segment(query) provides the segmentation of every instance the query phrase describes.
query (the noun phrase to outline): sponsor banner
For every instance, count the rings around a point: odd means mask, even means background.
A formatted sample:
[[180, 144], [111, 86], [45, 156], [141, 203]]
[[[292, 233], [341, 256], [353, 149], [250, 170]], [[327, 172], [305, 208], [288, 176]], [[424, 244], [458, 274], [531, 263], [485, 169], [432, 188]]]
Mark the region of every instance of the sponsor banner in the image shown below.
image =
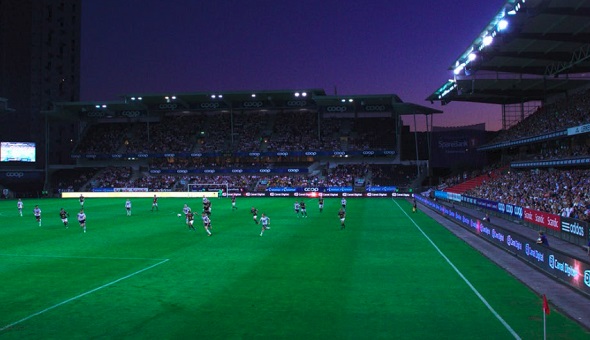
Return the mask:
[[104, 188], [100, 187], [102, 188], [92, 188], [92, 192], [114, 192], [114, 188]]
[[365, 191], [374, 193], [381, 192], [387, 193], [388, 192], [394, 192], [398, 189], [397, 188], [396, 186], [368, 186]]
[[353, 191], [353, 187], [351, 186], [348, 186], [344, 187], [329, 187], [327, 188], [327, 192], [347, 193]]
[[42, 171], [0, 171], [0, 181], [5, 182], [11, 182], [30, 181], [41, 180], [43, 176], [44, 172]]
[[248, 101], [245, 101], [241, 103], [240, 107], [241, 107], [245, 109], [260, 109], [264, 107], [265, 107], [265, 103], [263, 101], [259, 100], [252, 100]]
[[115, 114], [116, 117], [133, 118], [137, 118], [147, 116], [147, 111], [145, 110], [122, 110], [120, 111], [116, 111]]
[[[92, 188], [92, 192], [149, 192], [148, 188], [112, 188], [105, 187], [101, 188]], [[161, 190], [164, 191], [170, 191], [168, 190]]]
[[148, 171], [152, 174], [243, 174], [266, 173], [307, 173], [309, 172], [308, 168], [232, 168], [202, 168], [198, 169], [151, 169]]
[[561, 227], [561, 232], [572, 234], [580, 237], [585, 241], [587, 236], [586, 232], [588, 229], [588, 223], [584, 221], [566, 217], [560, 217]]
[[338, 105], [334, 104], [336, 105], [332, 105], [321, 107], [320, 110], [321, 112], [328, 113], [339, 113], [354, 112], [354, 108], [353, 106], [349, 106], [344, 104]]
[[497, 211], [501, 213], [506, 215], [520, 217], [518, 218], [523, 219], [523, 209], [522, 207], [510, 204], [501, 203], [499, 202], [497, 207]]
[[568, 135], [568, 131], [566, 130], [559, 131], [537, 136], [524, 138], [519, 140], [515, 140], [482, 146], [477, 149], [478, 151], [482, 151], [498, 149], [502, 149], [515, 146], [539, 142], [552, 139], [556, 139]]
[[457, 193], [448, 192], [447, 195], [449, 200], [458, 201], [456, 202], [461, 202], [462, 200], [462, 195]]
[[286, 192], [270, 192], [269, 195], [269, 197], [291, 197], [292, 195], [292, 193]]
[[561, 231], [560, 216], [544, 212], [534, 210], [527, 208], [523, 209], [524, 214], [523, 219], [528, 222], [557, 231]]
[[391, 193], [391, 196], [395, 198], [398, 197], [406, 198], [414, 196], [412, 195], [414, 194], [406, 193], [399, 193], [393, 192], [395, 193]]
[[[352, 187], [268, 187], [265, 192], [282, 192], [315, 193], [323, 193], [330, 192], [345, 193], [349, 193], [353, 191]], [[378, 197], [377, 195], [373, 197]]]
[[198, 103], [194, 105], [191, 105], [191, 109], [195, 110], [212, 111], [220, 110], [225, 109], [229, 109], [229, 107], [225, 102], [221, 101], [212, 101], [208, 102], [204, 102]]
[[510, 166], [514, 168], [548, 167], [571, 166], [575, 166], [586, 165], [590, 164], [590, 157], [578, 157], [580, 158], [575, 158], [556, 160], [536, 161], [532, 161], [512, 162]]
[[312, 102], [304, 99], [294, 99], [290, 100], [284, 101], [283, 106], [293, 108], [301, 108], [306, 107], [312, 105]]
[[568, 136], [575, 135], [579, 134], [590, 133], [590, 124], [584, 124], [586, 125], [581, 125], [576, 127], [568, 128], [567, 131]]
[[149, 191], [148, 188], [114, 188], [114, 192], [147, 192]]
[[390, 194], [386, 192], [367, 192], [365, 196], [368, 197], [389, 197]]
[[[396, 156], [396, 150], [356, 150], [354, 151], [284, 151], [262, 152], [257, 151], [249, 152], [232, 152], [229, 156], [246, 157], [305, 157], [328, 156], [363, 156], [367, 157], [378, 156]], [[228, 156], [228, 153], [214, 152], [200, 153], [178, 152], [171, 152], [167, 153], [132, 153], [92, 154], [70, 154], [71, 158], [77, 159], [81, 158], [92, 159], [123, 159], [146, 158], [166, 158], [175, 157], [180, 158], [203, 157], [219, 157]]]
[[163, 103], [149, 106], [151, 110], [167, 111], [171, 111], [178, 110], [182, 108], [180, 104], [173, 102], [169, 102], [171, 103]]
[[[590, 264], [583, 262], [547, 247], [537, 244], [536, 241], [506, 229], [491, 225], [482, 220], [445, 206], [420, 195], [415, 195], [416, 199], [427, 207], [455, 222], [459, 225], [479, 236], [486, 239], [497, 246], [517, 255], [517, 257], [529, 263], [535, 267], [587, 294], [590, 294]], [[525, 209], [525, 216], [527, 213], [527, 209]]]
[[448, 198], [448, 192], [436, 190], [435, 189], [434, 196], [439, 199], [443, 199], [447, 200]]
[[489, 200], [462, 195], [461, 197], [463, 202], [476, 205], [479, 207], [487, 209], [496, 210], [497, 210], [498, 206], [498, 202], [493, 201]]
[[379, 104], [369, 104], [365, 105], [361, 105], [359, 112], [389, 112], [393, 111], [393, 107], [391, 105]]

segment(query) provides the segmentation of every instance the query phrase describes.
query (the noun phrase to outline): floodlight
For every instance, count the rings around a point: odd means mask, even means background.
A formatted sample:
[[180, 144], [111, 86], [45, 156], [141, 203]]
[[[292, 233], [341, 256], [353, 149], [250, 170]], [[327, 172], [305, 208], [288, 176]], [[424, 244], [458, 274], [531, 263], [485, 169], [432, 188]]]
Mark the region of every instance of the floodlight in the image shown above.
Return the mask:
[[302, 95], [304, 97], [308, 96], [307, 95], [307, 93], [306, 92], [302, 92], [301, 96]]
[[176, 96], [172, 96], [171, 99], [174, 100], [176, 99]]
[[163, 97], [167, 100], [171, 99], [168, 97], [170, 96], [168, 96]]
[[465, 65], [463, 62], [462, 64], [461, 64], [454, 69], [453, 73], [456, 75], [457, 75], [464, 69]]
[[104, 104], [103, 103], [102, 108], [106, 108], [107, 106], [108, 105]]
[[493, 37], [488, 35], [483, 38], [483, 45], [485, 46], [489, 46], [493, 41]]
[[137, 99], [134, 97], [129, 98], [133, 101], [134, 101]]
[[353, 99], [350, 99], [347, 101], [352, 102], [353, 102]]
[[477, 57], [478, 56], [474, 53], [470, 53], [468, 56], [468, 60], [471, 61], [475, 60]]
[[295, 92], [294, 95], [295, 97], [299, 97], [300, 95], [300, 93], [299, 92]]
[[344, 104], [345, 100], [346, 99], [341, 99], [341, 103], [342, 101]]
[[218, 98], [221, 98], [219, 99], [223, 98], [223, 96], [221, 93], [219, 96], [218, 94]]
[[95, 108], [100, 108], [100, 105], [95, 105]]
[[142, 99], [142, 97], [138, 97], [137, 99], [141, 101]]
[[503, 19], [499, 21], [497, 27], [499, 32], [500, 31], [501, 31], [507, 28], [508, 26], [508, 21]]
[[214, 95], [213, 93], [211, 96], [212, 99], [215, 99], [216, 97], [215, 93]]
[[252, 94], [251, 97], [254, 98], [256, 97], [256, 94]]

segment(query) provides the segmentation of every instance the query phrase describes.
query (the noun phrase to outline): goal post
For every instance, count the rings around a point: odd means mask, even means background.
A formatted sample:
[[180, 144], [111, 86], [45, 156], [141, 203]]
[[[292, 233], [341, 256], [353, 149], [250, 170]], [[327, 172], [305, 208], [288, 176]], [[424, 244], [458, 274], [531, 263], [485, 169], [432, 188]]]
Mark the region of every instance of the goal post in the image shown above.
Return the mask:
[[220, 183], [190, 183], [186, 185], [187, 198], [198, 197], [221, 198], [228, 195], [229, 189], [229, 185], [226, 183], [218, 184]]

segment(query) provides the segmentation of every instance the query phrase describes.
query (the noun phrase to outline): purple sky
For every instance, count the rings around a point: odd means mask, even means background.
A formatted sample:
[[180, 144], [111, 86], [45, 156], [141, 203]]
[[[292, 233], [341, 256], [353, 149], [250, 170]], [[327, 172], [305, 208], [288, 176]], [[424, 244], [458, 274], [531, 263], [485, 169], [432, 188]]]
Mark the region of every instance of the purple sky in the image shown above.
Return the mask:
[[[339, 94], [397, 94], [404, 101], [441, 109], [446, 113], [434, 117], [435, 126], [458, 126], [484, 122], [488, 130], [498, 130], [501, 126], [500, 105], [453, 103], [443, 106], [425, 101], [427, 97], [453, 75], [447, 69], [475, 38], [504, 4], [505, 0], [406, 1], [374, 0], [369, 2], [322, 0], [276, 1], [120, 0], [83, 0], [81, 101], [116, 100], [120, 94], [143, 92], [147, 93], [255, 90], [282, 90], [304, 88], [323, 88], [327, 94], [334, 94], [335, 86]], [[418, 116], [418, 129], [422, 131], [424, 118]], [[412, 119], [403, 119], [408, 125]]]

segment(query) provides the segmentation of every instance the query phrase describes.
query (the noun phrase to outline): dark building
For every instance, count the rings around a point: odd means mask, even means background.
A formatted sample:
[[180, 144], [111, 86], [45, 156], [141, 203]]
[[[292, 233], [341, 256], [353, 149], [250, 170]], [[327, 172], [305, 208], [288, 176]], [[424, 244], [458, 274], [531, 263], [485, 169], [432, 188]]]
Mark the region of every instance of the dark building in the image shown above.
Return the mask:
[[[8, 106], [15, 110], [0, 114], [0, 134], [2, 141], [35, 142], [37, 147], [37, 154], [35, 168], [40, 169], [45, 168], [46, 132], [45, 111], [53, 109], [53, 102], [79, 100], [80, 80], [81, 0], [0, 0], [0, 96], [7, 99]], [[48, 136], [54, 136], [50, 141], [52, 151], [49, 155], [48, 163], [59, 163], [61, 159], [69, 161], [69, 157], [62, 158], [70, 152], [67, 143], [75, 136], [76, 126], [70, 123], [52, 124]]]

